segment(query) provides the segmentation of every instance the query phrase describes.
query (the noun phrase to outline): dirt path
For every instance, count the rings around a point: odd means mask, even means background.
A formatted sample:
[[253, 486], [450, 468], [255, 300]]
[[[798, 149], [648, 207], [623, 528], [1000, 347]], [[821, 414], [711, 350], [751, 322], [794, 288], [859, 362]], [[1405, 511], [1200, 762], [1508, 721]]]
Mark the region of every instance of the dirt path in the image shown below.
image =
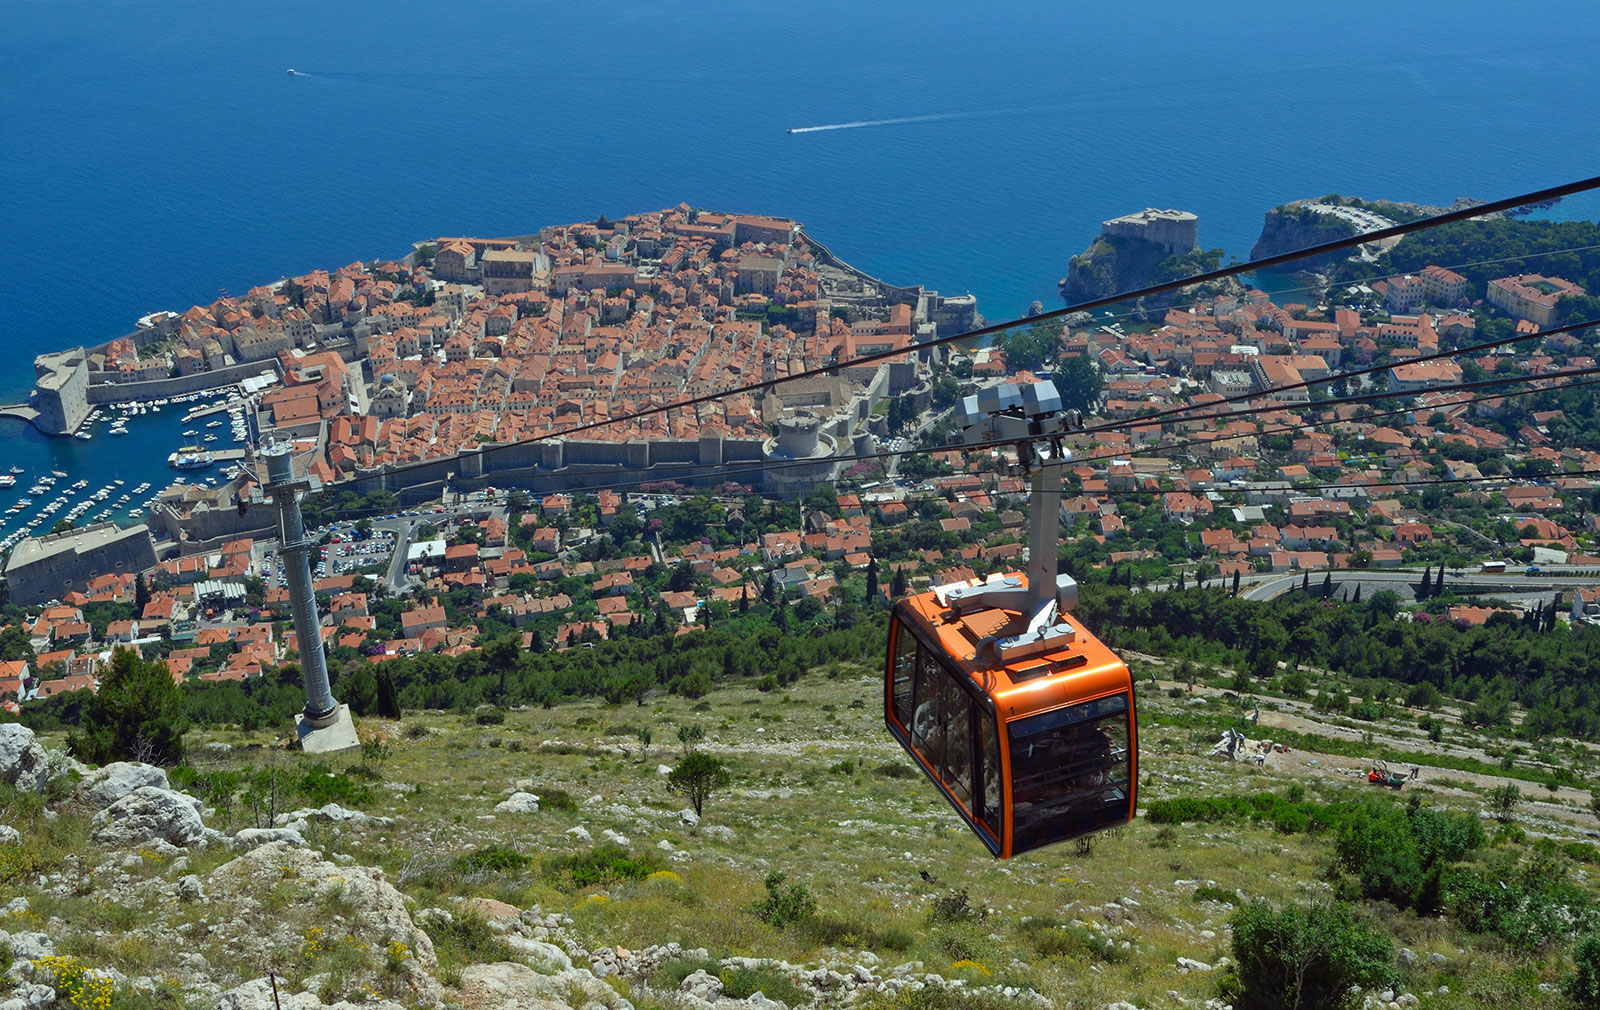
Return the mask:
[[[1240, 720], [1250, 739], [1271, 739], [1274, 729], [1355, 742], [1371, 732], [1373, 749], [1379, 751], [1386, 747], [1424, 755], [1475, 759], [1487, 763], [1495, 760], [1479, 748], [1446, 742], [1434, 743], [1421, 734], [1397, 733], [1392, 725], [1379, 723], [1366, 730], [1319, 721], [1309, 703], [1273, 697], [1270, 702], [1284, 710], [1261, 710], [1258, 724], [1252, 727], [1242, 712]], [[1523, 794], [1520, 816], [1555, 818], [1593, 832], [1600, 824], [1589, 808], [1589, 790], [1564, 786], [1553, 791], [1539, 784], [1495, 775], [1432, 765], [1418, 762], [1419, 776], [1415, 783], [1454, 796], [1484, 802], [1481, 794], [1510, 782], [1516, 784]], [[1287, 753], [1272, 753], [1264, 767], [1277, 774], [1310, 778], [1333, 776], [1354, 781], [1364, 781], [1370, 766], [1364, 758], [1329, 754], [1317, 751], [1292, 750]], [[1174, 699], [1181, 707], [1191, 697], [1221, 698], [1233, 692], [1196, 684], [1191, 692], [1183, 682], [1158, 680], [1155, 687], [1163, 692], [1176, 688], [1184, 691], [1184, 699]], [[1151, 664], [1170, 665], [1162, 658], [1135, 653], [1130, 656]], [[1400, 773], [1409, 773], [1409, 766], [1391, 769]], [[1463, 787], [1466, 783], [1478, 788], [1478, 793]]]

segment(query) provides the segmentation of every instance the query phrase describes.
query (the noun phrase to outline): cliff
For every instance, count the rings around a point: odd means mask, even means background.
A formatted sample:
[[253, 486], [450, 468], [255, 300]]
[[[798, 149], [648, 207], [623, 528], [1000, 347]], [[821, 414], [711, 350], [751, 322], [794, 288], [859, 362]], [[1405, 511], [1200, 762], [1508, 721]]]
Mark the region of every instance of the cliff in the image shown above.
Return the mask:
[[[1300, 200], [1274, 208], [1266, 213], [1262, 231], [1249, 253], [1252, 260], [1295, 251], [1355, 234], [1357, 229], [1351, 222], [1307, 209], [1305, 205], [1314, 201]], [[1296, 264], [1301, 269], [1324, 272], [1351, 254], [1347, 252], [1306, 259]]]
[[[1447, 207], [1387, 200], [1370, 201], [1359, 198], [1330, 194], [1319, 198], [1296, 200], [1267, 211], [1261, 233], [1249, 256], [1253, 259], [1293, 252], [1355, 233], [1357, 226], [1352, 220], [1310, 209], [1312, 204], [1338, 208], [1367, 215], [1365, 231], [1480, 205], [1482, 200], [1458, 198]], [[1371, 259], [1380, 249], [1365, 245], [1357, 251], [1304, 259], [1295, 266], [1301, 270], [1324, 273], [1346, 259], [1357, 258]], [[1392, 248], [1401, 239], [1392, 239], [1382, 244], [1382, 249]], [[1503, 214], [1487, 215], [1500, 218]]]

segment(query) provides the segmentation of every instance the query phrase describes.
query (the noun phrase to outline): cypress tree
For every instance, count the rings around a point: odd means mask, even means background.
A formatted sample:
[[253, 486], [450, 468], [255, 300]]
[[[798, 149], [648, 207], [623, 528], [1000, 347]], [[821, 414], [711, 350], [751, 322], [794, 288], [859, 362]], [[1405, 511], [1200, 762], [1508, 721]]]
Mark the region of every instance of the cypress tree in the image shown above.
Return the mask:
[[1309, 571], [1306, 571], [1303, 575], [1302, 587], [1302, 592], [1309, 594], [1310, 587], [1309, 586]]
[[1232, 596], [1237, 597], [1239, 593], [1240, 585], [1240, 572], [1236, 569], [1233, 574], [1232, 585]]
[[892, 597], [898, 598], [906, 595], [908, 587], [904, 570], [896, 567], [891, 583], [890, 593]]
[[1331, 598], [1333, 587], [1331, 576], [1331, 571], [1325, 573], [1322, 590], [1322, 597], [1325, 599]]
[[402, 712], [391, 676], [388, 671], [380, 668], [376, 676], [376, 696], [373, 714], [379, 717], [397, 720], [402, 719]]
[[1353, 596], [1351, 602], [1354, 603], [1358, 603], [1361, 601], [1362, 585], [1358, 582]]
[[739, 606], [739, 612], [742, 616], [747, 613], [749, 604], [748, 597], [748, 584], [741, 586], [741, 596]]
[[872, 557], [869, 561], [866, 582], [866, 601], [869, 608], [875, 606], [879, 588], [876, 559]]

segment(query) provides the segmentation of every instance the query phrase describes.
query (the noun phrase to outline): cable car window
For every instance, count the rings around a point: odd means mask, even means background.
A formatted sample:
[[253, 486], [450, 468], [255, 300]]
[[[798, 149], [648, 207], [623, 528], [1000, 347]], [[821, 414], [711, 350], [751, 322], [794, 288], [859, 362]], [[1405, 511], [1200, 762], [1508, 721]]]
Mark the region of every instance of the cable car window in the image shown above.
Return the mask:
[[930, 767], [937, 772], [942, 766], [944, 757], [943, 686], [946, 681], [945, 673], [934, 652], [929, 649], [920, 649], [914, 691], [914, 712], [912, 730], [913, 742]]
[[1127, 821], [1131, 791], [1128, 717], [1129, 701], [1123, 693], [1021, 719], [1008, 723], [1013, 779], [1013, 853], [1024, 851]]
[[894, 647], [893, 688], [893, 703], [895, 716], [902, 726], [910, 727], [912, 723], [914, 673], [919, 644], [907, 624], [897, 622]]
[[997, 729], [995, 719], [979, 709], [977, 714], [979, 729], [979, 788], [981, 797], [978, 816], [998, 838], [1002, 832], [1001, 810], [1003, 799], [1003, 790]]
[[958, 801], [970, 811], [973, 807], [972, 800], [973, 754], [971, 724], [971, 699], [959, 685], [950, 671], [945, 670], [942, 678], [944, 699], [943, 708], [945, 727], [945, 753], [940, 775]]

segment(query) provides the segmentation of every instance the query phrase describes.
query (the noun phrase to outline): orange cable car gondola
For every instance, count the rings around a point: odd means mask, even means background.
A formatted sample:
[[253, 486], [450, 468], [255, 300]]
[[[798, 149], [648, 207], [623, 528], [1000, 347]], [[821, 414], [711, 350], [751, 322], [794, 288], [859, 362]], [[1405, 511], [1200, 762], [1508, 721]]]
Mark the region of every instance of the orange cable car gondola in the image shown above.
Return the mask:
[[884, 709], [887, 728], [995, 857], [1003, 858], [1129, 822], [1136, 808], [1137, 742], [1133, 685], [1126, 665], [1087, 630], [1062, 615], [1077, 603], [1077, 583], [1055, 570], [1061, 468], [1068, 458], [1059, 441], [1075, 418], [1062, 411], [1052, 382], [1021, 388], [1006, 383], [963, 402], [964, 425], [989, 439], [1017, 437], [1020, 460], [1032, 475], [1029, 571], [938, 587], [895, 603], [887, 646]]

